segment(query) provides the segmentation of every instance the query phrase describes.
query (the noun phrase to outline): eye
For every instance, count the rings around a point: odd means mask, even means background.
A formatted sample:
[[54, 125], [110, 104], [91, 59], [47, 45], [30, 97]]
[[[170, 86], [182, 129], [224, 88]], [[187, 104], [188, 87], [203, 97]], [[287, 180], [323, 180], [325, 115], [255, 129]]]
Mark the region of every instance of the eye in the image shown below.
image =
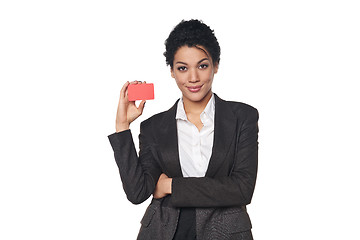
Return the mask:
[[185, 71], [187, 68], [185, 66], [181, 66], [177, 68], [179, 71]]
[[209, 65], [207, 64], [202, 64], [198, 67], [201, 69], [205, 69], [208, 68]]

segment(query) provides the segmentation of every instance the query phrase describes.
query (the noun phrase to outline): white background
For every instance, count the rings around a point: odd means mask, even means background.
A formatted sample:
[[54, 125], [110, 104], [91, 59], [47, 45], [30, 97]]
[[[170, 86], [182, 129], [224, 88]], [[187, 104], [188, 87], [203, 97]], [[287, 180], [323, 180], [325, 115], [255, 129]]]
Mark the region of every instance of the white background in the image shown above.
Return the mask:
[[289, 1], [132, 1], [82, 1], [78, 0], [48, 1], [9, 1], [0, 2], [0, 122], [0, 239], [62, 239], [135, 239], [140, 226], [140, 220], [149, 201], [137, 206], [127, 202], [107, 136], [115, 131], [115, 118], [120, 89], [125, 81], [140, 80], [154, 83], [156, 100], [147, 102], [144, 114], [130, 126], [137, 145], [140, 122], [156, 113], [169, 109], [180, 95], [163, 57], [164, 41], [174, 26], [183, 19], [199, 18], [214, 29], [222, 49], [220, 68], [212, 88], [222, 99], [246, 102], [260, 111], [259, 156], [258, 180], [252, 202], [248, 209], [253, 225], [253, 233], [256, 240], [337, 239], [360, 239], [359, 149], [360, 123], [359, 105], [360, 55], [360, 10], [358, 1], [321, 1], [317, 0]]

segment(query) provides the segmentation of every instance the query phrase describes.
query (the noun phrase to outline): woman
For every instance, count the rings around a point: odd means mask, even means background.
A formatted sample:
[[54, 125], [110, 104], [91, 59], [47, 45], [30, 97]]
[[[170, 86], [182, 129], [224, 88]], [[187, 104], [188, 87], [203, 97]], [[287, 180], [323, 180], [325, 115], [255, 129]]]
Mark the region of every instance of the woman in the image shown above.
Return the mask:
[[220, 48], [213, 31], [205, 24], [197, 20], [181, 21], [173, 30], [165, 42], [166, 48], [165, 57], [173, 76], [183, 96], [167, 111], [155, 115], [141, 123], [139, 139], [140, 152], [137, 156], [129, 126], [143, 111], [145, 100], [138, 107], [127, 99], [127, 88], [129, 84], [142, 84], [138, 82], [126, 83], [121, 90], [116, 121], [116, 132], [108, 136], [113, 149], [125, 192], [129, 200], [135, 204], [143, 203], [153, 193], [153, 198], [142, 219], [138, 239], [166, 240], [177, 239], [252, 239], [250, 219], [246, 211], [246, 205], [250, 203], [255, 185], [257, 169], [258, 143], [258, 113], [256, 109], [243, 103], [224, 101], [212, 92], [212, 83], [219, 66]]

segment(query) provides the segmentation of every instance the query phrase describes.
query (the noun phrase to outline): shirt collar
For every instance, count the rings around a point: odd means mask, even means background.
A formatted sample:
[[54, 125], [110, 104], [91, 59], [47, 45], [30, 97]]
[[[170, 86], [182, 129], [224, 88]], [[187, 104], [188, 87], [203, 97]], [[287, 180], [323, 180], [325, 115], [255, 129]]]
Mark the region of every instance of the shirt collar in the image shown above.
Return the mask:
[[[201, 120], [205, 125], [206, 119], [210, 119], [213, 123], [214, 122], [215, 110], [215, 106], [214, 93], [212, 93], [212, 95], [210, 99], [202, 113], [200, 115]], [[184, 109], [183, 99], [182, 97], [179, 101], [177, 106], [176, 119], [179, 119], [187, 121], [188, 120]]]
[[177, 106], [176, 119], [187, 120], [187, 117], [184, 109], [183, 100], [181, 97], [180, 99]]

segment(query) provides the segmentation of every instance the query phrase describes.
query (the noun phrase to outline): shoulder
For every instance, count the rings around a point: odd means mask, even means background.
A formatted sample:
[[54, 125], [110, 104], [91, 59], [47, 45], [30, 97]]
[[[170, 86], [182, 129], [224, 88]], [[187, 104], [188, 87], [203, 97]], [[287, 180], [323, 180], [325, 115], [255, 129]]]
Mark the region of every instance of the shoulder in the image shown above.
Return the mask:
[[163, 111], [163, 112], [158, 113], [150, 117], [142, 122], [141, 123], [142, 126], [148, 126], [152, 125], [156, 124], [154, 125], [159, 125], [160, 122], [164, 121], [164, 117], [165, 119], [167, 114], [167, 111]]
[[154, 128], [158, 128], [162, 126], [172, 119], [175, 119], [175, 117], [177, 106], [177, 105], [179, 98], [171, 108], [167, 110], [156, 114], [141, 122], [141, 128], [148, 128], [146, 127]]
[[249, 118], [254, 119], [254, 118], [257, 120], [259, 116], [258, 110], [254, 107], [248, 104], [240, 102], [236, 102], [230, 101], [229, 103], [231, 104], [234, 114], [239, 117], [240, 116], [245, 116], [248, 120]]
[[254, 118], [258, 119], [259, 114], [257, 109], [254, 107], [246, 103], [241, 102], [224, 100], [220, 98], [216, 95], [217, 98], [219, 103], [222, 105], [227, 106], [227, 108], [229, 108], [237, 118]]

